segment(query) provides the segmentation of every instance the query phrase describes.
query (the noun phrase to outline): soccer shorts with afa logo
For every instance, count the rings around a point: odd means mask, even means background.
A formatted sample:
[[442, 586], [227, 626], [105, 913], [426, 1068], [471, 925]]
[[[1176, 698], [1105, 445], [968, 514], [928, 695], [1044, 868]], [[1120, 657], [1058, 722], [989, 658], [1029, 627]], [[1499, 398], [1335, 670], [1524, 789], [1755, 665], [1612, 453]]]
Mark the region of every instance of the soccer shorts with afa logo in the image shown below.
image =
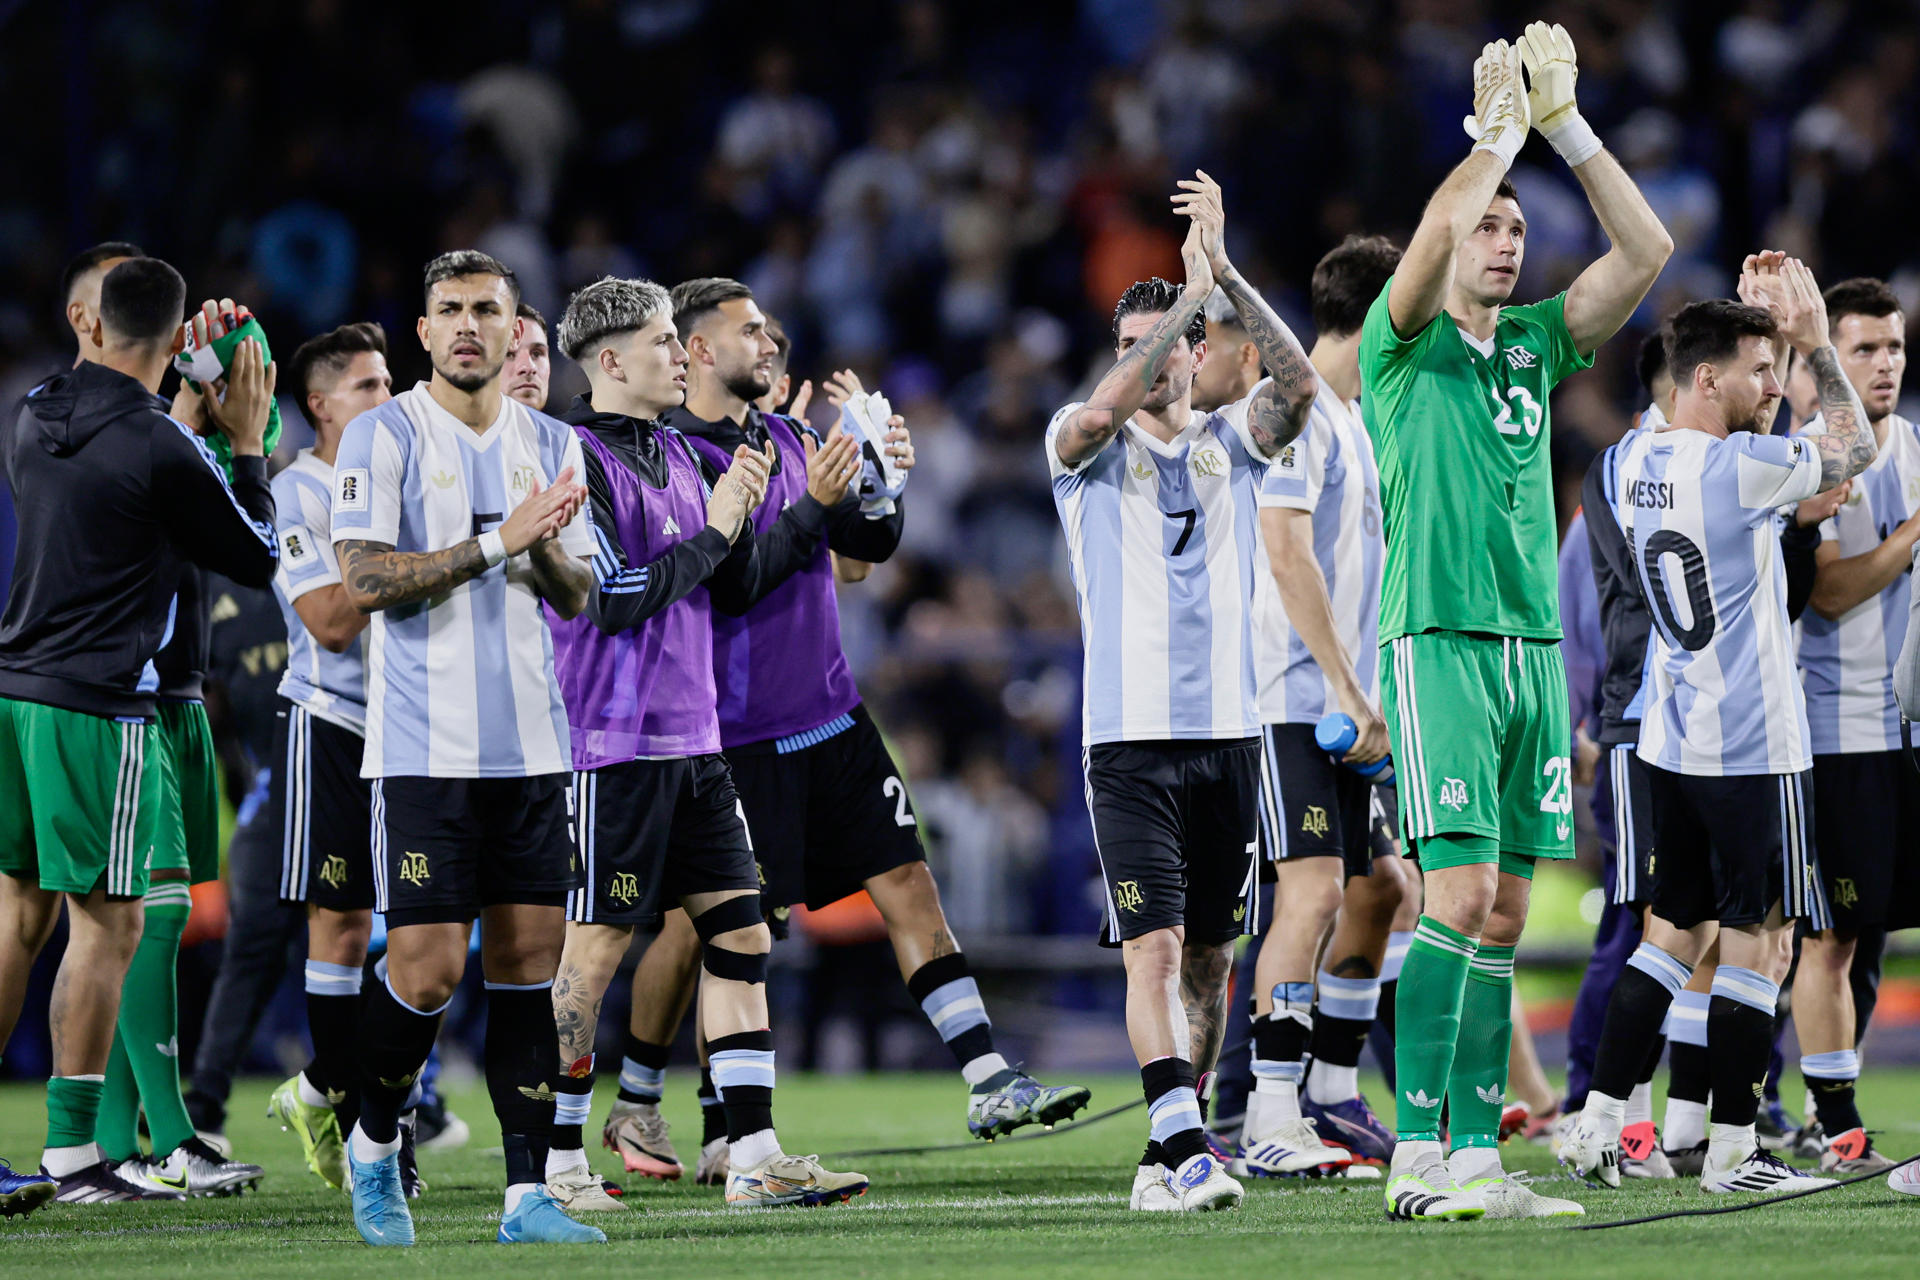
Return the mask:
[[159, 726], [138, 720], [118, 720], [16, 699], [0, 698], [0, 873], [37, 882], [44, 890], [83, 895], [99, 888], [115, 898], [141, 898], [148, 886], [148, 865], [161, 806], [161, 771], [154, 759]]
[[280, 762], [282, 855], [279, 898], [338, 912], [371, 909], [376, 902], [371, 833], [371, 783], [360, 776], [365, 739], [349, 728], [317, 716], [305, 707], [289, 701], [276, 715], [274, 759]]
[[1568, 688], [1558, 642], [1449, 631], [1432, 631], [1395, 638], [1382, 647], [1382, 705], [1393, 747], [1403, 833], [1426, 871], [1445, 865], [1426, 844], [1435, 835], [1474, 835], [1497, 841], [1501, 870], [1530, 877], [1534, 859], [1570, 859], [1574, 853]]
[[713, 753], [681, 758], [631, 760], [573, 774], [573, 798], [582, 880], [566, 901], [569, 921], [625, 927], [657, 926], [662, 914], [693, 894], [761, 889], [754, 848], [725, 756]]
[[220, 799], [217, 756], [207, 712], [202, 701], [164, 700], [159, 703], [152, 759], [160, 774], [160, 799], [149, 866], [152, 872], [188, 870], [190, 883], [203, 883], [220, 877]]

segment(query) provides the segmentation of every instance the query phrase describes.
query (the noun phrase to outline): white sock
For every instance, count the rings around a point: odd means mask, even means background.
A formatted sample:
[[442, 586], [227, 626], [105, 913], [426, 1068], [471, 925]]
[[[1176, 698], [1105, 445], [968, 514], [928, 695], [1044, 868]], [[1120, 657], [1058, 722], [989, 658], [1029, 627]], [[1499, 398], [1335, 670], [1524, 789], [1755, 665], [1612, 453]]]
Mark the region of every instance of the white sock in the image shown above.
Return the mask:
[[90, 1142], [78, 1145], [45, 1149], [40, 1166], [49, 1174], [57, 1178], [71, 1175], [100, 1162], [103, 1158], [96, 1144]]
[[559, 1174], [575, 1170], [587, 1170], [589, 1166], [583, 1149], [564, 1150], [557, 1148], [550, 1148], [547, 1156], [544, 1173], [546, 1178], [551, 1179]]
[[1599, 1124], [1602, 1135], [1616, 1141], [1626, 1122], [1627, 1100], [1614, 1098], [1599, 1091], [1590, 1089], [1583, 1112], [1583, 1120], [1590, 1119]]
[[1714, 1123], [1709, 1126], [1709, 1142], [1708, 1163], [1725, 1168], [1736, 1164], [1752, 1153], [1756, 1145], [1756, 1130], [1754, 1125], [1733, 1125]]
[[1662, 1142], [1668, 1151], [1680, 1151], [1690, 1149], [1707, 1138], [1708, 1103], [1668, 1098]]
[[399, 1137], [387, 1143], [377, 1143], [370, 1139], [357, 1124], [349, 1138], [353, 1159], [363, 1164], [379, 1161], [397, 1152], [401, 1144]]
[[964, 1082], [971, 1087], [982, 1083], [996, 1074], [1009, 1068], [1007, 1061], [998, 1051], [978, 1056], [961, 1067]]
[[1448, 1171], [1456, 1185], [1464, 1187], [1468, 1182], [1488, 1177], [1499, 1176], [1503, 1172], [1497, 1147], [1474, 1147], [1457, 1149], [1448, 1157]]
[[729, 1142], [729, 1163], [732, 1170], [743, 1171], [757, 1168], [782, 1152], [774, 1129], [767, 1128]]
[[506, 1189], [504, 1201], [504, 1214], [511, 1214], [518, 1208], [526, 1196], [539, 1188], [539, 1184], [533, 1183], [521, 1183], [509, 1185]]
[[1626, 1126], [1653, 1120], [1651, 1082], [1642, 1082], [1635, 1086], [1626, 1103], [1624, 1118]]
[[1444, 1158], [1439, 1142], [1434, 1140], [1399, 1139], [1394, 1146], [1391, 1164], [1391, 1170], [1410, 1168], [1430, 1157]]
[[1315, 1059], [1310, 1066], [1307, 1081], [1307, 1093], [1310, 1100], [1319, 1105], [1331, 1105], [1357, 1098], [1359, 1094], [1356, 1066], [1338, 1066]]
[[314, 1087], [304, 1071], [297, 1076], [297, 1091], [301, 1101], [306, 1105], [331, 1108], [332, 1104], [324, 1092]]
[[1300, 1119], [1299, 1086], [1294, 1082], [1256, 1075], [1255, 1092], [1263, 1099], [1261, 1114], [1262, 1132], [1248, 1135], [1257, 1139], [1277, 1124]]

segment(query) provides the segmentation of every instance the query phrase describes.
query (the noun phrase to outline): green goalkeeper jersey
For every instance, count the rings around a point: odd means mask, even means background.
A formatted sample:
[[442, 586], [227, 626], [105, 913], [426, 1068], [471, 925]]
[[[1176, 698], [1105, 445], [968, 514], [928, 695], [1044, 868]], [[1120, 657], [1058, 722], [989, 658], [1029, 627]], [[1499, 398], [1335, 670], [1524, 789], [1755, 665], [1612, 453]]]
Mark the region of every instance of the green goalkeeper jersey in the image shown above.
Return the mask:
[[1564, 320], [1565, 293], [1530, 305], [1501, 307], [1492, 343], [1482, 348], [1444, 310], [1416, 334], [1404, 339], [1394, 333], [1388, 310], [1389, 283], [1368, 311], [1359, 347], [1364, 422], [1375, 447], [1385, 512], [1387, 545], [1379, 630], [1380, 641], [1436, 629], [1555, 640], [1562, 636], [1557, 605], [1557, 528], [1549, 440], [1549, 393], [1562, 378], [1593, 363], [1576, 350]]

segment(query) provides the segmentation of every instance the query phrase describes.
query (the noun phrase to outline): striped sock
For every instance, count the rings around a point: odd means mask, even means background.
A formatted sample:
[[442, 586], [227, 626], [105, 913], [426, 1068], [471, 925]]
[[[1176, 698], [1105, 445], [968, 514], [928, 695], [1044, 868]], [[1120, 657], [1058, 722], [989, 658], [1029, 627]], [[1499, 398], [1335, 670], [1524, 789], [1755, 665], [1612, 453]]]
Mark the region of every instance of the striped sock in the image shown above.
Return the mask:
[[766, 1029], [721, 1037], [710, 1042], [710, 1068], [725, 1111], [731, 1166], [739, 1171], [758, 1167], [779, 1151], [773, 1125], [772, 1100], [776, 1076], [775, 1056], [771, 1031]]
[[1816, 1102], [1816, 1116], [1830, 1138], [1863, 1126], [1854, 1094], [1861, 1066], [1857, 1050], [1848, 1049], [1801, 1056], [1800, 1065], [1803, 1077]]
[[1175, 1170], [1188, 1159], [1206, 1150], [1192, 1063], [1179, 1057], [1164, 1057], [1147, 1063], [1140, 1069], [1143, 1091], [1149, 1107], [1150, 1137], [1165, 1153], [1165, 1165]]
[[1470, 960], [1460, 1008], [1458, 1037], [1448, 1080], [1452, 1149], [1497, 1147], [1511, 1046], [1514, 947], [1482, 944]]
[[1275, 983], [1272, 993], [1272, 1012], [1254, 1024], [1252, 1070], [1264, 1120], [1282, 1122], [1300, 1119], [1299, 1089], [1306, 1076], [1306, 1054], [1313, 1027], [1312, 1012], [1313, 984], [1304, 982]]
[[640, 1039], [629, 1030], [620, 1072], [618, 1097], [621, 1102], [640, 1104], [658, 1104], [664, 1093], [664, 1080], [671, 1046], [657, 1044]]
[[1401, 1140], [1438, 1141], [1439, 1120], [1460, 1032], [1462, 1002], [1470, 964], [1478, 946], [1474, 940], [1422, 914], [1418, 922], [1401, 972], [1395, 1045], [1397, 1134]]
[[1754, 1124], [1767, 1072], [1779, 987], [1772, 980], [1753, 970], [1722, 964], [1715, 973], [1708, 1016], [1708, 1052], [1712, 1094], [1710, 1117], [1714, 1130], [1748, 1128]]
[[1311, 1047], [1312, 1062], [1307, 1081], [1308, 1098], [1316, 1104], [1329, 1105], [1358, 1097], [1357, 1068], [1360, 1054], [1379, 1008], [1381, 983], [1379, 978], [1342, 978], [1322, 970], [1317, 976], [1317, 998]]
[[968, 1086], [978, 1085], [1009, 1067], [1004, 1057], [995, 1051], [989, 1019], [964, 955], [957, 952], [927, 961], [906, 980], [910, 995], [918, 1003], [936, 1032], [952, 1052]]

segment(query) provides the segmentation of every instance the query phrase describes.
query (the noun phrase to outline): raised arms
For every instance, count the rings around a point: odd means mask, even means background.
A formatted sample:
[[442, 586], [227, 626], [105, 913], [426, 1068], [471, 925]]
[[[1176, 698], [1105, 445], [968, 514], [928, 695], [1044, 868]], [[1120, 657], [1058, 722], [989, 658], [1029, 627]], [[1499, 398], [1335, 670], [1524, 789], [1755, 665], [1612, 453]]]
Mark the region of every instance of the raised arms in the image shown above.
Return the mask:
[[1203, 171], [1196, 171], [1196, 178], [1179, 181], [1180, 193], [1172, 197], [1177, 210], [1189, 216], [1200, 232], [1212, 275], [1233, 303], [1241, 321], [1260, 352], [1263, 366], [1271, 379], [1248, 404], [1247, 430], [1262, 455], [1270, 457], [1296, 438], [1306, 422], [1319, 382], [1304, 350], [1292, 332], [1230, 261], [1225, 247], [1223, 202], [1219, 185]]
[[1823, 430], [1812, 436], [1822, 464], [1821, 492], [1831, 489], [1863, 471], [1875, 458], [1878, 445], [1861, 400], [1839, 362], [1838, 353], [1831, 341], [1826, 304], [1810, 269], [1797, 259], [1787, 258], [1774, 277], [1760, 271], [1758, 281], [1782, 334], [1807, 363], [1818, 391]]
[[1199, 223], [1193, 223], [1181, 249], [1187, 281], [1175, 304], [1145, 336], [1128, 347], [1083, 403], [1055, 432], [1055, 449], [1059, 460], [1070, 468], [1078, 468], [1098, 454], [1114, 437], [1119, 427], [1139, 409], [1173, 349], [1210, 294], [1214, 283], [1202, 243]]

